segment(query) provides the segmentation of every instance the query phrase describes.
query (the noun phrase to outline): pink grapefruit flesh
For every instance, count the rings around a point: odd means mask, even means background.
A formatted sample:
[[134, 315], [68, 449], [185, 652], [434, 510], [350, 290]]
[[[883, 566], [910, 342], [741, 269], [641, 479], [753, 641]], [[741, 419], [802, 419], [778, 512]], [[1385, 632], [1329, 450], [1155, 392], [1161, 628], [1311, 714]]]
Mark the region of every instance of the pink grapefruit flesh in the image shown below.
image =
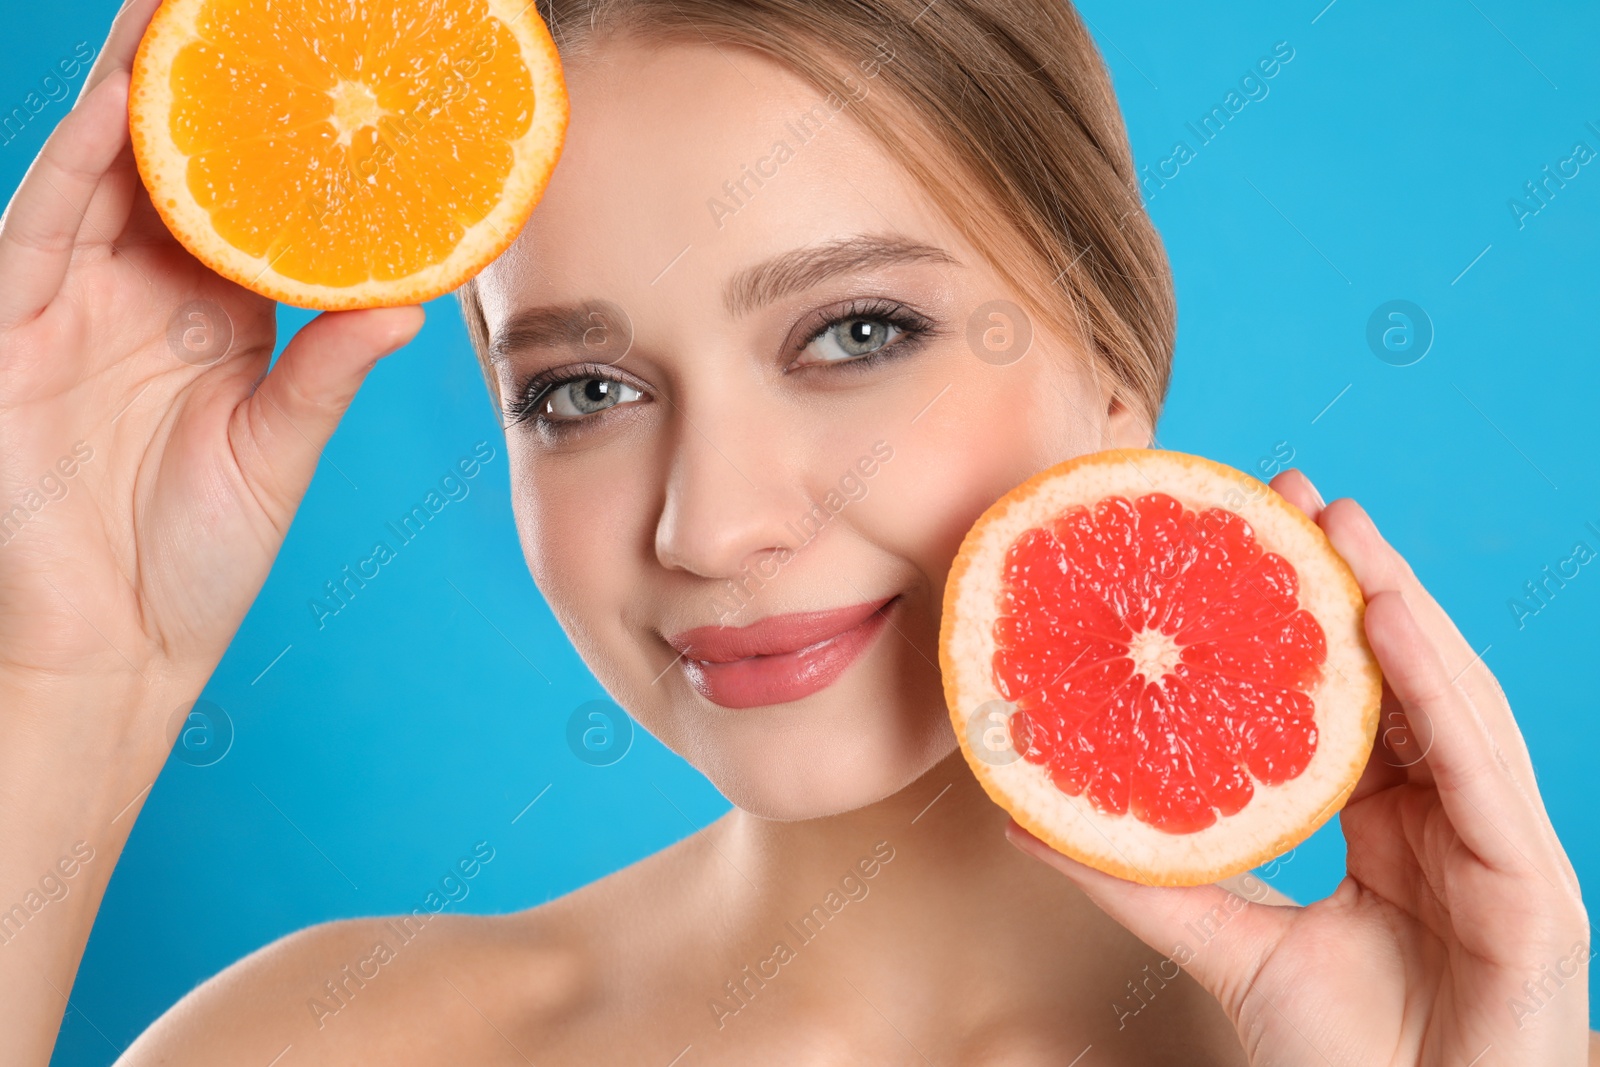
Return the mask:
[[940, 645], [947, 701], [963, 752], [988, 793], [1025, 828], [1063, 853], [1123, 878], [1154, 885], [1199, 885], [1240, 874], [1292, 848], [1342, 807], [1363, 770], [1375, 739], [1382, 679], [1362, 630], [1363, 598], [1353, 575], [1315, 523], [1262, 482], [1214, 461], [1170, 451], [1114, 450], [1075, 458], [1036, 475], [989, 508], [966, 535], [947, 582]]

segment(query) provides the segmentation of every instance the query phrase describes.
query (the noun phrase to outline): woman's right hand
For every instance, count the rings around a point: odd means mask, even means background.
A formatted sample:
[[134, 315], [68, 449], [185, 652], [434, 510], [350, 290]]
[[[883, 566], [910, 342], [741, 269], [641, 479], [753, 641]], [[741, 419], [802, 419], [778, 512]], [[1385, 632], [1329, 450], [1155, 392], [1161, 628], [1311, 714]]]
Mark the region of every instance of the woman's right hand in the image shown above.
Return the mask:
[[[153, 208], [130, 151], [127, 113], [129, 67], [158, 0], [130, 0], [119, 15], [78, 103], [53, 132], [0, 219], [0, 943], [0, 1063], [43, 1066], [47, 1061], [98, 906], [131, 826], [170, 749], [177, 717], [199, 694], [263, 582], [331, 434], [372, 364], [413, 337], [424, 319], [418, 306], [323, 314], [295, 335], [270, 371], [276, 331], [274, 303], [212, 273], [175, 241]], [[52, 893], [48, 907], [11, 907], [15, 899], [42, 900], [40, 885]]]
[[417, 333], [424, 315], [415, 307], [322, 314], [293, 338], [268, 374], [275, 338], [274, 303], [212, 273], [174, 240], [152, 206], [134, 165], [127, 129], [128, 68], [157, 0], [136, 0], [119, 16], [77, 106], [59, 124], [15, 195], [0, 225], [0, 682], [27, 687], [29, 679], [100, 677], [198, 694], [262, 584], [327, 441], [371, 365]]

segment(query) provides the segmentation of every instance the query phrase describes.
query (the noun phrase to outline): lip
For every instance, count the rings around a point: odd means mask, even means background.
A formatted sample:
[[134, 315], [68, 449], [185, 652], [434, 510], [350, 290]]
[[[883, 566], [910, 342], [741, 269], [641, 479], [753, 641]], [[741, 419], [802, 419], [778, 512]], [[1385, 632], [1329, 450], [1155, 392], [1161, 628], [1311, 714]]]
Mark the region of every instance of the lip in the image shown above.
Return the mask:
[[792, 702], [828, 687], [871, 646], [886, 624], [888, 613], [899, 597], [890, 597], [831, 610], [772, 616], [743, 627], [699, 627], [665, 638], [681, 655], [682, 671], [696, 691], [715, 704], [731, 708], [757, 707]]

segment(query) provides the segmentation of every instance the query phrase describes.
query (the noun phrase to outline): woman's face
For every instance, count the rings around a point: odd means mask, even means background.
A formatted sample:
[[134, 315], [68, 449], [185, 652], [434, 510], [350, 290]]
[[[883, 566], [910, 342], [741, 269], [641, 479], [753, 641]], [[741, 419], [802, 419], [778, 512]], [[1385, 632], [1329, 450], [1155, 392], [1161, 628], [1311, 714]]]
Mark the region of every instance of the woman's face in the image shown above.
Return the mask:
[[[955, 747], [940, 685], [937, 644], [944, 579], [964, 532], [987, 506], [1024, 478], [1064, 458], [1105, 447], [1145, 445], [1147, 434], [1075, 348], [1037, 328], [1019, 359], [1027, 326], [998, 277], [842, 106], [782, 67], [740, 49], [614, 41], [566, 69], [573, 117], [563, 156], [543, 199], [513, 247], [479, 278], [487, 326], [498, 347], [500, 402], [519, 419], [507, 429], [515, 513], [530, 572], [579, 652], [611, 695], [657, 738], [701, 769], [732, 802], [758, 815], [789, 820], [831, 814], [883, 799], [921, 775]], [[871, 67], [853, 76], [858, 97], [882, 90]]]

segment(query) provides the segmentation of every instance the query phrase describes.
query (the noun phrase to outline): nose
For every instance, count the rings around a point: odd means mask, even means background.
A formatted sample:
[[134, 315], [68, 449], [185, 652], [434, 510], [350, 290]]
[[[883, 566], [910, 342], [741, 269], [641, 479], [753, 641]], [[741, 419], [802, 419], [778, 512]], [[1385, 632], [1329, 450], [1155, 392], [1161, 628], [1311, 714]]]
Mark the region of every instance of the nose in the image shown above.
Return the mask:
[[772, 556], [797, 547], [797, 540], [788, 528], [810, 507], [801, 480], [782, 454], [787, 451], [769, 426], [761, 427], [759, 418], [691, 419], [681, 410], [674, 413], [675, 431], [661, 512], [656, 526], [655, 551], [661, 565], [711, 579], [733, 579]]

